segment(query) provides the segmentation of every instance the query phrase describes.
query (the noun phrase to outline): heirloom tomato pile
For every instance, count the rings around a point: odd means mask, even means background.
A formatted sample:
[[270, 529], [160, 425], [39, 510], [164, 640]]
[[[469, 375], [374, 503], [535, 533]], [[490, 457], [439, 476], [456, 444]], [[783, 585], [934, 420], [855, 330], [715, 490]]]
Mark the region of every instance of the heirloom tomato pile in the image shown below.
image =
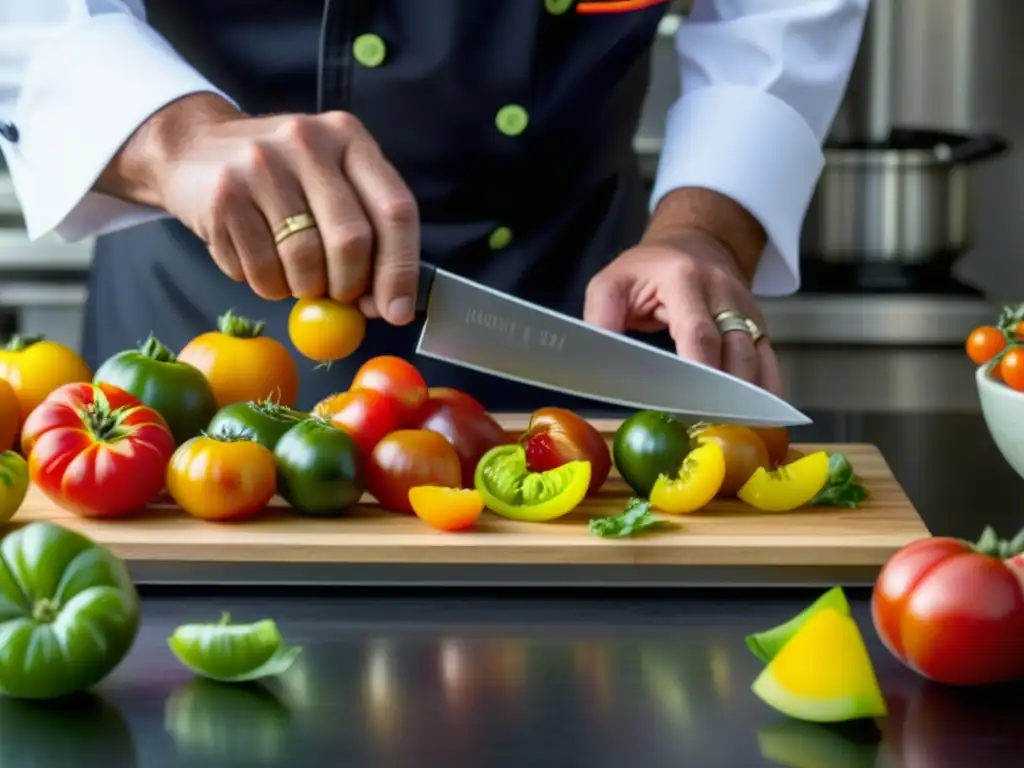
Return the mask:
[[[431, 387], [413, 363], [395, 356], [376, 356], [360, 366], [347, 388], [316, 403], [298, 404], [298, 362], [281, 342], [266, 335], [264, 323], [227, 311], [214, 327], [175, 351], [153, 335], [104, 361], [93, 374], [75, 352], [42, 338], [14, 338], [0, 352], [0, 449], [20, 449], [8, 454], [0, 513], [11, 516], [25, 495], [24, 476], [59, 507], [86, 518], [121, 518], [136, 515], [157, 499], [173, 501], [185, 513], [210, 522], [238, 522], [261, 516], [278, 496], [294, 515], [341, 518], [368, 494], [383, 510], [416, 516], [440, 531], [471, 529], [485, 510], [516, 521], [543, 522], [564, 517], [606, 487], [610, 477], [629, 488], [635, 498], [616, 514], [595, 516], [589, 530], [603, 537], [624, 537], [660, 526], [656, 513], [679, 514], [701, 511], [715, 498], [732, 498], [764, 511], [783, 512], [811, 504], [856, 507], [866, 494], [845, 458], [818, 452], [802, 456], [791, 451], [786, 429], [753, 429], [737, 425], [685, 424], [668, 415], [646, 411], [629, 415], [610, 441], [580, 415], [554, 406], [535, 411], [521, 434], [507, 432], [473, 395], [448, 387]], [[365, 320], [354, 307], [324, 299], [296, 301], [288, 320], [292, 347], [322, 368], [355, 352], [366, 332]]]

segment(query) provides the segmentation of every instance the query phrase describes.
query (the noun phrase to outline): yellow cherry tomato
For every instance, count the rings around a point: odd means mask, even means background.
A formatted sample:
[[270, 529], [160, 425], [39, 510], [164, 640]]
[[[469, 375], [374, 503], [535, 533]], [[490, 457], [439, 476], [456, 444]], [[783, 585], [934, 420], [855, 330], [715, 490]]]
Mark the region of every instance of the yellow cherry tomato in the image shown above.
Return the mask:
[[417, 486], [409, 489], [409, 501], [414, 513], [422, 520], [432, 527], [444, 531], [461, 531], [473, 526], [481, 514], [485, 506], [483, 497], [477, 490], [434, 486]]
[[5, 523], [11, 519], [18, 510], [25, 499], [29, 483], [29, 471], [25, 459], [13, 451], [8, 450], [0, 453], [0, 523]]
[[176, 503], [187, 513], [204, 520], [224, 522], [248, 519], [260, 513], [272, 499], [276, 491], [276, 467], [273, 453], [261, 444], [248, 439], [239, 439], [233, 436], [218, 437], [201, 435], [190, 439], [177, 448], [168, 465], [166, 480], [167, 490]]
[[355, 305], [337, 302], [328, 298], [315, 299], [298, 299], [289, 315], [289, 335], [293, 345], [305, 357], [321, 363], [327, 363], [348, 357], [358, 349], [365, 335], [366, 319]]
[[19, 405], [19, 418], [22, 423], [31, 411], [57, 388], [65, 384], [91, 381], [92, 373], [85, 361], [73, 350], [61, 344], [36, 336], [14, 336], [0, 350], [0, 378], [5, 379], [14, 391]]
[[659, 476], [652, 489], [649, 500], [654, 508], [667, 513], [679, 514], [695, 512], [707, 506], [719, 492], [725, 479], [727, 468], [725, 454], [720, 444], [716, 440], [709, 439], [702, 442], [687, 454], [674, 478], [664, 474]]
[[809, 503], [825, 486], [828, 480], [829, 464], [828, 454], [824, 451], [818, 451], [772, 470], [759, 468], [742, 487], [736, 495], [743, 501], [761, 511], [776, 512], [785, 512], [797, 509]]
[[178, 361], [188, 363], [200, 370], [208, 379], [220, 407], [239, 402], [256, 402], [270, 400], [288, 408], [293, 407], [298, 397], [299, 377], [296, 362], [284, 345], [272, 338], [263, 335], [265, 324], [235, 314], [230, 310], [218, 318], [218, 330], [205, 333], [190, 341], [178, 354]]

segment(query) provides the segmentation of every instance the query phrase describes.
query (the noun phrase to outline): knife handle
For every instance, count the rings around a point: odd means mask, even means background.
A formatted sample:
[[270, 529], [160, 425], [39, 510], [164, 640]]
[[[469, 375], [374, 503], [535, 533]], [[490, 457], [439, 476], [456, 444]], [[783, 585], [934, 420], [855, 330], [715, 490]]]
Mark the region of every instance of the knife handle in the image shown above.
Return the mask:
[[416, 314], [425, 314], [428, 308], [430, 295], [435, 277], [436, 269], [432, 264], [425, 262], [421, 262], [419, 268], [418, 287], [415, 308]]

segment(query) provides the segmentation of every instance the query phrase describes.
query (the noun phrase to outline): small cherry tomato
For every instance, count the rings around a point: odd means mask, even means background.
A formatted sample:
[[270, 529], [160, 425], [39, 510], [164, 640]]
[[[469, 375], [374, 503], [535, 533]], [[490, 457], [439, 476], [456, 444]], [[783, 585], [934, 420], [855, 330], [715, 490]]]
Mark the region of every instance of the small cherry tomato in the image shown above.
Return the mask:
[[474, 489], [459, 489], [435, 486], [417, 486], [409, 489], [409, 501], [413, 511], [418, 517], [432, 527], [444, 531], [461, 531], [472, 527], [480, 516], [484, 508], [484, 501], [480, 493]]
[[398, 357], [385, 355], [369, 359], [358, 369], [351, 383], [350, 389], [371, 389], [394, 397], [401, 403], [403, 423], [409, 423], [428, 397], [428, 389], [422, 374], [410, 362]]
[[166, 484], [169, 494], [184, 511], [193, 516], [208, 521], [225, 522], [249, 519], [264, 510], [276, 492], [276, 469], [274, 455], [268, 448], [248, 438], [216, 437], [201, 435], [186, 441], [174, 453], [167, 468]]
[[348, 433], [358, 445], [364, 456], [368, 456], [378, 442], [387, 435], [403, 426], [403, 406], [395, 397], [372, 389], [352, 389], [346, 392], [336, 394], [318, 404], [316, 414], [329, 420], [332, 425]]
[[536, 410], [531, 416], [527, 430], [520, 439], [526, 453], [528, 468], [533, 472], [543, 472], [554, 469], [572, 461], [588, 461], [592, 467], [588, 496], [601, 489], [607, 479], [612, 465], [611, 452], [605, 439], [593, 425], [570, 410], [552, 407]]
[[701, 426], [694, 429], [694, 434], [700, 440], [711, 440], [717, 442], [724, 452], [726, 471], [718, 495], [724, 497], [733, 497], [758, 468], [769, 468], [771, 464], [768, 452], [760, 437], [749, 428], [743, 425], [717, 425]]
[[1024, 349], [1016, 347], [1007, 351], [999, 363], [999, 374], [1003, 382], [1013, 389], [1019, 391], [1024, 391]]
[[1007, 343], [1005, 335], [997, 328], [993, 326], [980, 326], [971, 332], [965, 344], [966, 351], [971, 360], [978, 365], [984, 364], [993, 358], [1005, 348]]
[[462, 470], [462, 488], [473, 488], [476, 468], [480, 458], [495, 446], [510, 442], [504, 429], [485, 411], [477, 411], [452, 405], [442, 401], [428, 401], [419, 410], [410, 426], [416, 429], [430, 430], [443, 436], [454, 448], [459, 458]]
[[290, 340], [297, 350], [306, 357], [320, 363], [327, 363], [345, 358], [354, 353], [361, 344], [366, 332], [366, 319], [356, 306], [324, 298], [314, 299], [299, 299], [290, 311], [288, 325]]
[[377, 443], [370, 455], [366, 468], [367, 488], [383, 507], [398, 512], [413, 512], [409, 496], [409, 488], [425, 485], [458, 488], [463, 477], [458, 455], [450, 443], [438, 433], [426, 430], [400, 430], [390, 434]]
[[769, 460], [772, 466], [785, 462], [790, 445], [790, 437], [787, 427], [761, 427], [751, 429], [761, 440], [767, 451]]
[[82, 358], [73, 350], [61, 344], [37, 336], [29, 337], [13, 336], [0, 350], [0, 378], [5, 379], [14, 391], [18, 401], [20, 421], [24, 422], [30, 412], [54, 390], [63, 384], [79, 382], [89, 382], [92, 378], [92, 372]]

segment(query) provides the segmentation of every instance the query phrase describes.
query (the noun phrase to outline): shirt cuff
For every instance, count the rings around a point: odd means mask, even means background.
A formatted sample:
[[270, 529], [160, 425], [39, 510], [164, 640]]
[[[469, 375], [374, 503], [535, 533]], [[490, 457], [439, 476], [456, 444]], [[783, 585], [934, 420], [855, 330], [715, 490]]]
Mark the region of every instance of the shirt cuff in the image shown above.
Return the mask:
[[779, 296], [797, 291], [800, 283], [799, 252], [801, 231], [810, 201], [825, 163], [820, 142], [804, 119], [787, 103], [757, 88], [724, 85], [706, 87], [683, 96], [670, 109], [651, 202], [651, 212], [665, 195], [678, 188], [695, 187], [713, 190], [741, 204], [764, 228], [769, 239], [753, 281], [753, 293], [764, 296]]
[[194, 93], [211, 92], [228, 98], [180, 57], [160, 35], [142, 21], [128, 14], [101, 14], [73, 26], [36, 51], [25, 76], [13, 117], [19, 140], [2, 147], [31, 240], [53, 231], [69, 242], [167, 216], [163, 211], [128, 203], [90, 190], [100, 174], [135, 130], [153, 114], [175, 100]]

